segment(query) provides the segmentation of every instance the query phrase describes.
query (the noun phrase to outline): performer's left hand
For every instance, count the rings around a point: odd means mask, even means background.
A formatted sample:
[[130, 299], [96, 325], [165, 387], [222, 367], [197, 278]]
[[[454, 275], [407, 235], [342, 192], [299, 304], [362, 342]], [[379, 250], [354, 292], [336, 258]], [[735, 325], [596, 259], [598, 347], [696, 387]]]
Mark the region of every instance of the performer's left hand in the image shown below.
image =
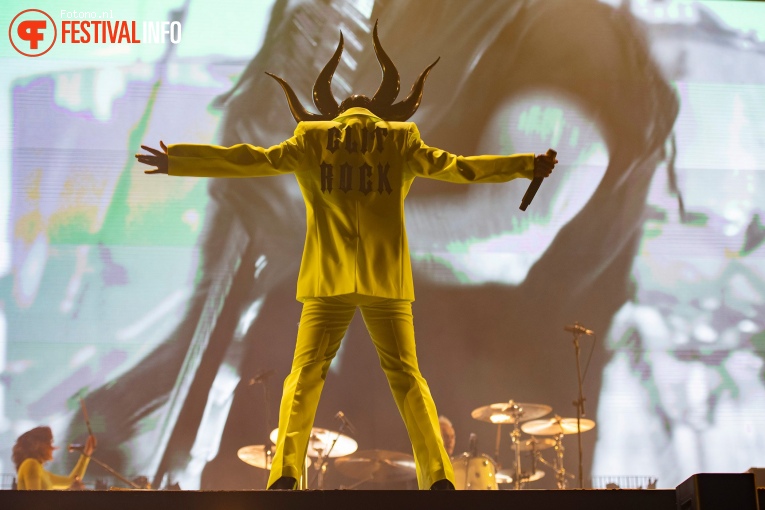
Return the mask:
[[535, 156], [534, 163], [534, 178], [538, 177], [545, 178], [551, 174], [554, 167], [558, 162], [556, 158], [546, 154], [539, 154]]

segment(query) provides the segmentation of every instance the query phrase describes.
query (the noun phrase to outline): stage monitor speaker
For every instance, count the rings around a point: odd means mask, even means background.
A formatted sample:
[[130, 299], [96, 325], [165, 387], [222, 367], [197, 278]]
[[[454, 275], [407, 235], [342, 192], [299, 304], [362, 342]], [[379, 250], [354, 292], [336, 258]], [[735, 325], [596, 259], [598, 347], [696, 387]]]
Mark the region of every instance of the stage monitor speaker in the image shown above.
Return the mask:
[[765, 489], [765, 468], [760, 468], [752, 467], [746, 472], [754, 474], [755, 479], [755, 483], [756, 487], [761, 489]]
[[676, 510], [759, 510], [753, 473], [747, 473], [737, 474], [733, 473], [705, 473], [693, 475], [676, 487]]

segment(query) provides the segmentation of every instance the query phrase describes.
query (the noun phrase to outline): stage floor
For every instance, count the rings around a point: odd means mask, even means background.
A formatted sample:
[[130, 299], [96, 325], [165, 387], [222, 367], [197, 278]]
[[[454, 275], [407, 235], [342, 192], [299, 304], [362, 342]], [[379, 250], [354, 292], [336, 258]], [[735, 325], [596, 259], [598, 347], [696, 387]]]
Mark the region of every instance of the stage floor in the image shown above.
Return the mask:
[[[560, 510], [586, 509], [591, 510], [677, 510], [675, 490], [620, 490], [557, 490], [485, 491], [377, 491], [370, 490], [292, 491], [136, 491], [125, 490], [105, 491], [0, 491], [0, 509], [5, 510], [128, 510], [167, 510], [172, 509], [193, 510], [368, 510], [469, 510], [483, 508], [495, 510], [507, 509]], [[761, 509], [765, 510], [765, 489], [758, 489], [758, 496]], [[724, 510], [716, 507], [709, 510]]]
[[533, 490], [511, 491], [370, 491], [363, 490], [301, 491], [260, 491], [86, 491], [78, 492], [56, 491], [0, 491], [0, 507], [4, 510], [88, 510], [92, 509], [127, 510], [166, 510], [173, 509], [194, 510], [339, 510], [403, 510], [412, 509], [425, 510], [512, 509], [556, 510], [585, 508], [589, 510], [676, 510], [675, 490]]

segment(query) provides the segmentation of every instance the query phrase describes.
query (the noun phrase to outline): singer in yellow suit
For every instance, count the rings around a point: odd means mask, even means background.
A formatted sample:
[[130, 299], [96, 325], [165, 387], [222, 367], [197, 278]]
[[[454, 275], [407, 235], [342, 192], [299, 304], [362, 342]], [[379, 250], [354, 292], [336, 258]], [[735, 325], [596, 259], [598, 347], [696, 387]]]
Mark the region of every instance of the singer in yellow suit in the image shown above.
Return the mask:
[[376, 52], [383, 69], [383, 82], [373, 98], [354, 95], [337, 105], [329, 86], [343, 48], [342, 33], [337, 51], [317, 79], [313, 98], [322, 115], [306, 112], [285, 80], [272, 75], [282, 86], [298, 125], [292, 138], [268, 149], [245, 144], [230, 147], [184, 144], [162, 146], [164, 152], [141, 146], [152, 155], [136, 155], [140, 162], [158, 167], [150, 172], [180, 176], [240, 178], [295, 174], [306, 204], [307, 230], [297, 287], [297, 298], [303, 304], [292, 368], [284, 383], [280, 409], [278, 441], [268, 484], [271, 489], [292, 489], [300, 477], [311, 430], [327, 372], [358, 306], [369, 332], [413, 446], [419, 489], [453, 489], [454, 473], [440, 434], [438, 415], [428, 385], [418, 369], [411, 304], [414, 299], [411, 265], [404, 218], [404, 200], [416, 176], [458, 183], [499, 183], [522, 177], [548, 177], [555, 163], [553, 158], [531, 154], [462, 157], [425, 145], [414, 123], [404, 122], [419, 107], [425, 78], [435, 62], [420, 75], [407, 99], [393, 105], [399, 90], [398, 72], [380, 46], [375, 25], [373, 34]]

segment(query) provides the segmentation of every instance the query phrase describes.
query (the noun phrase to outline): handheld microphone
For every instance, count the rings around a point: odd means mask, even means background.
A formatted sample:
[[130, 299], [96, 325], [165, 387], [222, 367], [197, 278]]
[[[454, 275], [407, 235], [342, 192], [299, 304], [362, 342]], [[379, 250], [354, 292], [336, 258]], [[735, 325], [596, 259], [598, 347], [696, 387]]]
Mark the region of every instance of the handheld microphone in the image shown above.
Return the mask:
[[594, 331], [586, 328], [578, 323], [574, 323], [573, 325], [565, 326], [564, 329], [565, 331], [576, 334], [593, 335]]
[[342, 411], [338, 411], [338, 412], [335, 416], [336, 419], [340, 420], [340, 421], [344, 427], [348, 429], [351, 433], [356, 434], [356, 430], [352, 423], [350, 421], [344, 414]]
[[[535, 177], [529, 185], [520, 205], [520, 210], [525, 211], [528, 206], [532, 201], [536, 193], [540, 187], [543, 181], [544, 177]], [[552, 149], [548, 149], [546, 155], [554, 160], [557, 155], [556, 151]]]

